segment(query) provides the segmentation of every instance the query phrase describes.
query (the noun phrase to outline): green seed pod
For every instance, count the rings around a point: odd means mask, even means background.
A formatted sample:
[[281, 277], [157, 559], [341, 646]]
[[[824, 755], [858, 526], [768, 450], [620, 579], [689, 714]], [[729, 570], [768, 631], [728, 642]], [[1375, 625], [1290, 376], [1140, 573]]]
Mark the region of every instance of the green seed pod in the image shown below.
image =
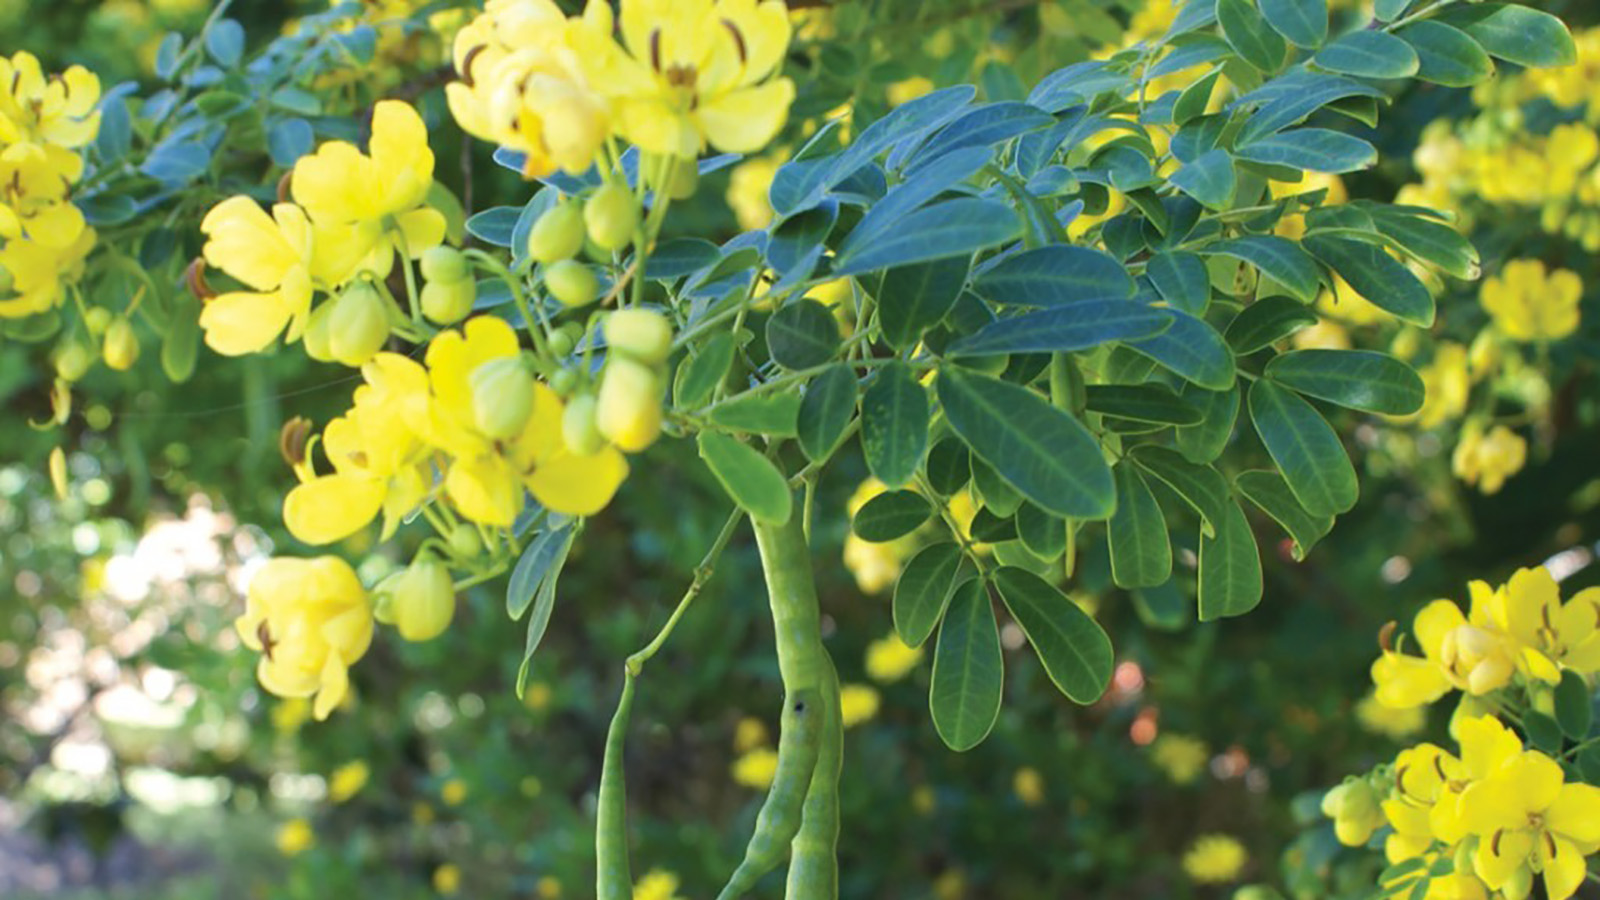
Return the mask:
[[528, 253], [535, 261], [546, 265], [573, 257], [582, 248], [585, 232], [582, 213], [575, 203], [561, 203], [543, 213], [530, 229], [527, 246]]
[[430, 281], [424, 284], [420, 293], [421, 312], [431, 321], [442, 326], [452, 325], [464, 319], [471, 313], [476, 297], [476, 284], [469, 278], [463, 278], [457, 281]]
[[549, 337], [547, 342], [550, 353], [558, 359], [564, 358], [572, 353], [576, 345], [576, 339], [569, 329], [562, 328], [554, 331]]
[[420, 259], [420, 268], [423, 278], [430, 283], [456, 283], [467, 279], [470, 274], [470, 264], [466, 256], [458, 249], [445, 245], [441, 245], [425, 250]]
[[577, 387], [579, 383], [579, 375], [575, 370], [568, 368], [562, 368], [554, 372], [549, 378], [549, 384], [552, 390], [559, 396], [564, 398], [570, 395]]
[[816, 687], [787, 693], [781, 720], [777, 769], [767, 797], [758, 813], [754, 831], [747, 845], [745, 857], [718, 896], [718, 900], [731, 900], [744, 894], [762, 877], [781, 863], [790, 842], [799, 830], [805, 798], [817, 766], [826, 711]]
[[85, 346], [81, 341], [69, 339], [58, 346], [55, 351], [53, 360], [57, 375], [62, 380], [68, 382], [76, 382], [86, 374], [94, 361], [94, 357], [89, 347]]
[[551, 295], [568, 308], [579, 308], [594, 302], [598, 295], [598, 279], [589, 267], [575, 260], [565, 259], [549, 265], [544, 271], [545, 284]]
[[571, 398], [563, 411], [563, 441], [568, 450], [581, 456], [590, 456], [605, 447], [605, 440], [598, 428], [596, 416], [597, 404], [594, 395], [586, 393]]
[[604, 320], [603, 329], [606, 344], [612, 350], [648, 365], [656, 365], [665, 362], [671, 351], [672, 326], [665, 316], [653, 310], [633, 308], [615, 311]]
[[347, 288], [333, 303], [328, 319], [328, 348], [333, 358], [344, 365], [358, 367], [366, 363], [381, 349], [388, 338], [390, 330], [387, 303], [375, 286], [366, 282], [359, 282]]
[[821, 653], [823, 680], [822, 700], [824, 716], [819, 753], [814, 773], [804, 801], [800, 828], [792, 840], [785, 900], [838, 900], [837, 843], [840, 831], [839, 785], [843, 759], [843, 731], [837, 674], [824, 649]]
[[603, 251], [616, 251], [628, 245], [638, 227], [640, 216], [639, 205], [631, 190], [623, 183], [615, 182], [601, 186], [587, 201], [584, 208], [584, 219], [588, 238]]
[[626, 794], [624, 764], [624, 742], [634, 694], [634, 677], [625, 673], [621, 697], [608, 730], [597, 797], [596, 848], [597, 869], [596, 900], [630, 900], [634, 897], [626, 829]]
[[118, 371], [126, 371], [136, 363], [140, 354], [140, 346], [130, 321], [126, 316], [117, 316], [107, 328], [102, 349], [103, 358], [108, 367]]
[[478, 366], [469, 376], [475, 422], [482, 433], [494, 440], [506, 440], [520, 434], [533, 412], [535, 385], [533, 377], [520, 356], [509, 356], [490, 360]]

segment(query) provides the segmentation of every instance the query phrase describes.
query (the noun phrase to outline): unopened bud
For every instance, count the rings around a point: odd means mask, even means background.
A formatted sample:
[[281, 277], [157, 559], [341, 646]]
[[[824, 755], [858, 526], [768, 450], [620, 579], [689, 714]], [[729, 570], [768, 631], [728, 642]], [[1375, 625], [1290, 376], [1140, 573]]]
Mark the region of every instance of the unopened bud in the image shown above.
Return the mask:
[[103, 341], [102, 354], [107, 366], [118, 371], [126, 371], [136, 363], [140, 354], [140, 346], [130, 320], [125, 316], [119, 316], [113, 320], [107, 328]]
[[571, 398], [563, 413], [562, 428], [563, 442], [569, 451], [581, 456], [590, 456], [604, 448], [605, 440], [597, 425], [597, 401], [593, 394], [585, 393]]
[[584, 207], [584, 219], [588, 238], [603, 251], [616, 251], [626, 246], [632, 239], [639, 223], [640, 212], [637, 200], [625, 184], [613, 182], [602, 186], [589, 198]]
[[423, 278], [428, 282], [456, 283], [467, 279], [470, 273], [469, 263], [465, 255], [458, 249], [443, 244], [429, 249], [423, 253], [420, 259], [420, 268]]
[[469, 377], [471, 389], [474, 418], [480, 432], [494, 440], [507, 440], [521, 433], [533, 412], [535, 389], [534, 380], [520, 356], [509, 356], [490, 360], [478, 366]]
[[430, 321], [442, 326], [447, 326], [463, 320], [471, 313], [476, 297], [476, 284], [469, 278], [463, 278], [457, 281], [427, 281], [419, 292], [422, 312]]
[[654, 369], [629, 357], [618, 355], [608, 359], [599, 393], [596, 423], [601, 434], [620, 449], [630, 453], [640, 452], [652, 444], [660, 434], [662, 421], [662, 382]]
[[388, 597], [384, 609], [386, 619], [394, 624], [404, 640], [415, 642], [430, 640], [444, 633], [454, 616], [456, 598], [449, 567], [430, 556], [420, 558], [403, 571], [385, 580], [384, 585]]
[[358, 282], [345, 290], [333, 303], [327, 319], [328, 349], [332, 358], [347, 366], [358, 367], [370, 360], [383, 346], [389, 336], [390, 328], [386, 301], [371, 283]]
[[551, 295], [568, 308], [579, 308], [594, 302], [598, 295], [599, 286], [597, 277], [589, 267], [575, 260], [567, 259], [552, 264], [544, 270], [545, 285]]
[[530, 229], [527, 245], [528, 255], [541, 264], [548, 264], [571, 258], [582, 248], [585, 232], [582, 213], [575, 203], [561, 203], [542, 214]]
[[613, 351], [649, 365], [655, 365], [665, 362], [671, 351], [672, 328], [665, 316], [652, 310], [633, 308], [613, 312], [604, 322], [604, 334], [607, 346]]

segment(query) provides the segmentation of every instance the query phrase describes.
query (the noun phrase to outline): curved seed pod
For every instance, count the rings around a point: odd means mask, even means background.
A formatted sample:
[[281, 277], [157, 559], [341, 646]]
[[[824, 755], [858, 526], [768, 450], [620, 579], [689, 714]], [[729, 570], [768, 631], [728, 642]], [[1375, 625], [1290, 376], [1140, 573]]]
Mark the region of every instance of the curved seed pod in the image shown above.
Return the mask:
[[602, 772], [597, 797], [596, 850], [597, 865], [596, 896], [599, 900], [632, 900], [633, 888], [626, 829], [626, 793], [624, 773], [623, 747], [634, 693], [634, 678], [632, 674], [625, 674], [621, 697], [610, 725], [604, 750]]
[[[803, 806], [817, 763], [826, 712], [819, 691], [813, 688], [787, 693], [781, 720], [777, 769], [766, 799], [760, 811], [743, 860], [718, 896], [718, 900], [731, 900], [744, 894], [762, 877], [781, 863], [791, 840], [800, 828]], [[813, 645], [813, 652], [820, 653], [820, 645]]]
[[812, 573], [809, 547], [803, 531], [802, 517], [792, 515], [787, 523], [775, 526], [752, 521], [766, 579], [774, 623], [778, 662], [785, 690], [790, 693], [821, 686], [821, 657], [820, 614]]
[[833, 664], [823, 650], [823, 716], [821, 742], [816, 767], [804, 801], [801, 825], [791, 844], [791, 855], [785, 896], [786, 900], [838, 900], [837, 843], [840, 831], [839, 781], [843, 759], [842, 723], [838, 681]]

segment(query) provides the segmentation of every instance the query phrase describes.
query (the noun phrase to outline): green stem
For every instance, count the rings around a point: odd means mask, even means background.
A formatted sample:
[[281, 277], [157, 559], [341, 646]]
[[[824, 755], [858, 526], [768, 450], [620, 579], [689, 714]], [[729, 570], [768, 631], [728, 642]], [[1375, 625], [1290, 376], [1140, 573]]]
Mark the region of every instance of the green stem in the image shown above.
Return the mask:
[[742, 510], [735, 509], [730, 515], [694, 574], [693, 580], [676, 607], [652, 641], [647, 645], [627, 658], [626, 669], [630, 676], [637, 676], [642, 670], [644, 664], [653, 658], [673, 632], [678, 622], [712, 576], [717, 561], [729, 542], [744, 514]]

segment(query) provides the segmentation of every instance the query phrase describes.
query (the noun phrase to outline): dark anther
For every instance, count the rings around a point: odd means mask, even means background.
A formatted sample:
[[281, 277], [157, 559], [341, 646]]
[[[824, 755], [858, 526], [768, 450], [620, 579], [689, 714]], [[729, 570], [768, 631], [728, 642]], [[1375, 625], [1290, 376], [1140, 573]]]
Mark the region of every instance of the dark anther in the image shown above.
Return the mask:
[[460, 81], [470, 88], [475, 86], [472, 70], [473, 63], [478, 55], [486, 49], [486, 45], [481, 44], [474, 46], [464, 55], [460, 70]]
[[724, 18], [721, 23], [726, 27], [733, 37], [738, 53], [741, 65], [745, 64], [748, 60], [746, 42], [740, 30], [731, 20]]
[[302, 416], [296, 416], [285, 422], [280, 431], [279, 448], [281, 456], [290, 467], [297, 467], [306, 460], [306, 449], [312, 426], [311, 420]]
[[659, 29], [653, 29], [650, 35], [650, 51], [652, 68], [659, 73], [661, 70], [661, 33]]
[[205, 274], [206, 267], [203, 258], [197, 257], [185, 268], [184, 279], [187, 287], [193, 296], [203, 301], [208, 301], [216, 296], [215, 291], [209, 286]]
[[278, 182], [276, 190], [277, 201], [280, 203], [288, 202], [291, 193], [293, 172], [292, 169], [283, 174]]
[[267, 621], [263, 620], [258, 626], [256, 633], [263, 649], [263, 653], [269, 662], [273, 660], [274, 649], [277, 643], [272, 638]]
[[1397, 623], [1391, 620], [1383, 625], [1380, 629], [1378, 636], [1378, 640], [1381, 650], [1387, 653], [1392, 651], [1392, 637], [1397, 628]]

